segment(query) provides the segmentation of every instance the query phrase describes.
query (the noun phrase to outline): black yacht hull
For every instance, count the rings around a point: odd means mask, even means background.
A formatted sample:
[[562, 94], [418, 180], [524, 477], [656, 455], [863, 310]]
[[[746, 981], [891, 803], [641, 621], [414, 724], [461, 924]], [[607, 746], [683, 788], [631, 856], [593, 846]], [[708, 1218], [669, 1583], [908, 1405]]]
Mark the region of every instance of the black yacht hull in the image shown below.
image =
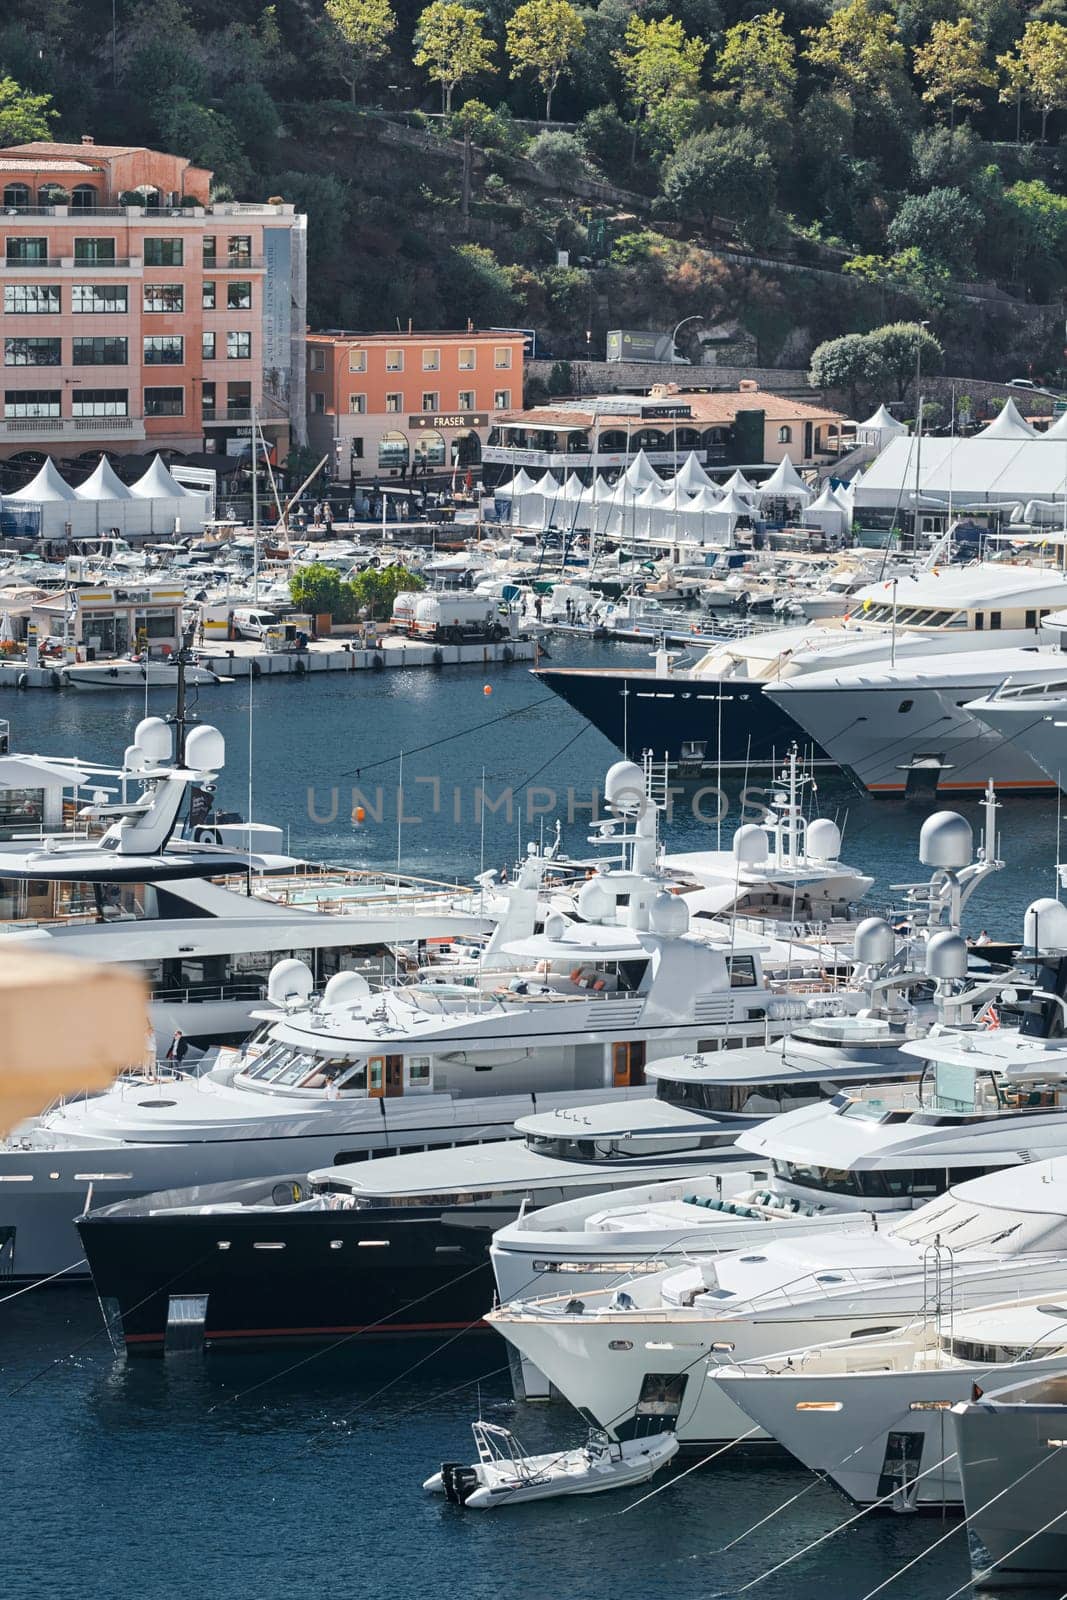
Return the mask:
[[691, 679], [678, 676], [656, 676], [645, 668], [628, 671], [605, 668], [539, 668], [535, 675], [592, 723], [625, 754], [634, 759], [647, 750], [680, 769], [711, 770], [721, 766], [740, 769], [779, 763], [794, 742], [815, 760], [830, 760], [795, 721], [763, 693], [761, 684], [741, 679]]
[[291, 1208], [171, 1215], [137, 1202], [106, 1208], [79, 1219], [77, 1225], [114, 1343], [134, 1358], [163, 1356], [169, 1348], [237, 1349], [268, 1345], [313, 1344], [419, 1337], [441, 1339], [486, 1331], [481, 1318], [493, 1303], [494, 1281], [488, 1250], [493, 1232], [516, 1215], [512, 1209], [396, 1207], [304, 1212]]

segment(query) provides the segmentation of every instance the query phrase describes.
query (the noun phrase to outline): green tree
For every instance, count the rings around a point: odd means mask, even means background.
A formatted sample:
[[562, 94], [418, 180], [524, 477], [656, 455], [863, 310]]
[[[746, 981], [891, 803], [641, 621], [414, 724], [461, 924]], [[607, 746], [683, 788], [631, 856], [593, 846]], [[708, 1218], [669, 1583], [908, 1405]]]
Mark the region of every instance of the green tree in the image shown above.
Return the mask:
[[878, 96], [902, 75], [906, 58], [892, 15], [878, 9], [873, 0], [848, 0], [847, 4], [832, 12], [822, 27], [805, 29], [804, 36], [809, 42], [805, 55], [808, 61], [840, 79], [852, 97]]
[[973, 19], [961, 16], [956, 22], [934, 21], [927, 44], [914, 48], [913, 54], [916, 73], [925, 85], [921, 96], [924, 102], [947, 110], [950, 127], [954, 128], [957, 108], [974, 109], [981, 104], [980, 90], [992, 87], [996, 82], [995, 73], [986, 65], [984, 41], [975, 33]]
[[1022, 279], [1031, 294], [1045, 299], [1061, 289], [1067, 276], [1067, 198], [1051, 190], [1042, 180], [1019, 181], [1004, 192], [1004, 201], [1008, 211], [1008, 226], [1006, 232], [1012, 243], [1012, 278]]
[[297, 568], [289, 579], [290, 594], [294, 605], [300, 611], [316, 616], [328, 613], [332, 617], [338, 617], [342, 600], [342, 583], [337, 570], [321, 562], [313, 562]]
[[639, 115], [653, 125], [655, 143], [669, 147], [678, 142], [678, 134], [688, 130], [687, 108], [693, 105], [698, 90], [699, 76], [708, 47], [702, 40], [688, 38], [682, 24], [671, 17], [647, 21], [635, 15], [627, 23], [624, 48], [615, 57], [630, 99]]
[[1040, 142], [1045, 143], [1048, 115], [1067, 106], [1067, 27], [1058, 22], [1029, 21], [1014, 51], [998, 56], [997, 61], [1006, 76], [1006, 83], [1001, 92], [1001, 99], [1015, 100], [1020, 96], [1040, 112], [1041, 120]]
[[736, 93], [741, 109], [760, 108], [769, 102], [784, 110], [790, 104], [797, 80], [796, 47], [785, 29], [783, 12], [772, 10], [747, 22], [741, 22], [728, 29], [715, 68], [716, 80]]
[[483, 33], [484, 13], [472, 7], [449, 0], [434, 0], [420, 13], [414, 39], [416, 49], [414, 65], [428, 68], [428, 76], [441, 86], [444, 112], [451, 114], [454, 91], [459, 85], [480, 75], [498, 71], [493, 61], [494, 43]]
[[340, 50], [339, 74], [350, 89], [352, 104], [356, 104], [356, 92], [371, 66], [387, 54], [391, 37], [396, 27], [396, 18], [389, 0], [325, 0], [325, 14], [333, 28]]
[[11, 76], [2, 76], [0, 80], [0, 146], [14, 145], [50, 137], [49, 121], [59, 114], [52, 108], [52, 96], [48, 94], [34, 94], [23, 88]]
[[926, 374], [939, 371], [943, 358], [943, 350], [939, 341], [918, 323], [900, 322], [881, 327], [866, 336], [887, 378], [895, 380], [898, 392], [897, 399], [903, 400], [909, 385], [914, 379], [917, 363], [921, 355], [921, 368]]
[[709, 222], [717, 215], [734, 220], [752, 240], [765, 236], [773, 207], [775, 175], [769, 153], [747, 129], [719, 128], [685, 139], [665, 165], [662, 178], [662, 191], [665, 202], [680, 216]]
[[510, 76], [514, 79], [529, 71], [534, 75], [546, 97], [545, 121], [551, 120], [552, 97], [562, 75], [568, 71], [572, 58], [583, 42], [586, 32], [585, 22], [569, 0], [526, 0], [508, 20], [506, 30], [506, 49], [512, 64]]
[[868, 335], [852, 333], [820, 343], [812, 353], [809, 374], [809, 384], [816, 389], [838, 389], [848, 392], [850, 411], [858, 412], [861, 392], [877, 388], [884, 378], [884, 368], [878, 352]]
[[424, 589], [424, 580], [401, 565], [379, 568], [366, 568], [345, 585], [350, 595], [353, 612], [365, 611], [369, 619], [385, 619], [391, 616], [397, 595], [402, 592]]
[[978, 204], [957, 187], [932, 188], [924, 194], [908, 196], [903, 200], [887, 231], [888, 242], [896, 252], [916, 247], [933, 260], [939, 260], [964, 275], [973, 275], [975, 264], [975, 248], [984, 223], [983, 213]]
[[545, 129], [532, 141], [525, 152], [527, 158], [561, 184], [589, 176], [589, 164], [584, 146], [575, 135], [561, 130]]
[[875, 254], [859, 255], [845, 262], [842, 267], [843, 273], [879, 287], [895, 289], [910, 295], [930, 310], [944, 305], [944, 291], [950, 279], [949, 270], [942, 262], [932, 259], [918, 246], [910, 246], [889, 256]]

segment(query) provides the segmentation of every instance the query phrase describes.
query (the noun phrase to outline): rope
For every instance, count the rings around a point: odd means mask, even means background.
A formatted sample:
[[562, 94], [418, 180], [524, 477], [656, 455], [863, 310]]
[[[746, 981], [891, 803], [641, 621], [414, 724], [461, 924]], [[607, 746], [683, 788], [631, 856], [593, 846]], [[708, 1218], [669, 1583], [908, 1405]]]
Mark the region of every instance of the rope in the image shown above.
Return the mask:
[[0, 1298], [0, 1305], [5, 1304], [36, 1288], [42, 1287], [82, 1265], [86, 1265], [86, 1258], [83, 1257], [43, 1279], [38, 1280]]
[[[517, 708], [422, 745], [404, 751], [405, 756], [422, 753], [473, 733], [478, 733], [495, 724], [524, 714], [538, 707], [558, 700], [554, 693]], [[342, 777], [359, 777], [363, 774], [399, 760], [400, 752], [342, 773]]]
[[677, 1475], [614, 1515], [619, 1516], [625, 1515], [681, 1481], [689, 1475], [761, 1431], [759, 1425], [755, 1425], [745, 1433], [721, 1446]]

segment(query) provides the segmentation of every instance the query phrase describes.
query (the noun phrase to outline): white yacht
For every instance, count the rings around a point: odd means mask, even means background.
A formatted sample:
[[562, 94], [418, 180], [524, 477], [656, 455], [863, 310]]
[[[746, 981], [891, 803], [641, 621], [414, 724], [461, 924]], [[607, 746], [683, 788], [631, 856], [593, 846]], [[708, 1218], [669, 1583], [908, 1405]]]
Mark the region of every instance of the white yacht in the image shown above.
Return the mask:
[[951, 1416], [969, 1530], [976, 1536], [972, 1554], [975, 1586], [995, 1589], [1031, 1587], [1062, 1593], [1067, 1577], [1067, 1534], [1064, 1509], [1067, 1504], [1067, 1376], [1061, 1363], [1060, 1371], [1013, 1380], [954, 1406]]
[[969, 1311], [1016, 1294], [1057, 1296], [1067, 1273], [1067, 1163], [1060, 1158], [963, 1182], [889, 1228], [772, 1240], [762, 1248], [694, 1260], [686, 1266], [629, 1280], [621, 1289], [517, 1303], [491, 1312], [486, 1319], [574, 1405], [621, 1438], [672, 1428], [683, 1444], [703, 1446], [751, 1433], [751, 1422], [715, 1383], [716, 1368], [822, 1342], [887, 1333], [947, 1306]]
[[933, 1316], [888, 1333], [818, 1344], [716, 1369], [716, 1382], [728, 1399], [803, 1464], [833, 1482], [859, 1505], [883, 1504], [897, 1512], [959, 1506], [963, 1498], [950, 1409], [984, 1390], [1067, 1369], [1067, 1306], [1047, 1293], [961, 1312], [946, 1304]]
[[[1045, 773], [1052, 784], [1062, 789], [1067, 788], [1067, 661], [1058, 656], [1046, 659], [1044, 675], [1030, 679], [1008, 676], [992, 693], [969, 702], [966, 709], [977, 721]], [[1048, 621], [1061, 623], [1067, 629], [1067, 612], [1058, 612]]]

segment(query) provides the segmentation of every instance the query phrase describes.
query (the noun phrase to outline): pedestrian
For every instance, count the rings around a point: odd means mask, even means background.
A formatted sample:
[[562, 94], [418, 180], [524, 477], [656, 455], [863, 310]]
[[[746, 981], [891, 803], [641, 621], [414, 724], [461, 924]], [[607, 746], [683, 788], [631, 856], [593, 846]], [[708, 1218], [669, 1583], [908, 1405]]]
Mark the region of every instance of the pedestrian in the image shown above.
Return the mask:
[[540, 621], [542, 617], [543, 603], [543, 594], [537, 593], [534, 600], [534, 607], [536, 619]]
[[400, 477], [401, 481], [405, 481], [407, 474], [407, 465], [406, 461], [401, 463], [400, 470]]

